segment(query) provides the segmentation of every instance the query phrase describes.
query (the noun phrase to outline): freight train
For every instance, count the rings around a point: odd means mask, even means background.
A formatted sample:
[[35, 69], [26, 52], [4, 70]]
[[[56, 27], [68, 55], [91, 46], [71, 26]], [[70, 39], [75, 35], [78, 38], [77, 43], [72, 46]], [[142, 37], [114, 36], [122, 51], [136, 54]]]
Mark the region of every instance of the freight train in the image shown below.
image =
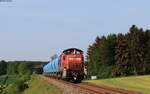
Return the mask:
[[60, 56], [58, 56], [53, 60], [51, 61], [43, 67], [43, 74], [46, 76], [52, 77], [60, 79], [63, 79], [68, 81], [79, 82], [84, 79], [84, 60], [83, 51], [79, 49], [75, 48], [69, 48], [71, 49], [67, 49], [62, 52]]

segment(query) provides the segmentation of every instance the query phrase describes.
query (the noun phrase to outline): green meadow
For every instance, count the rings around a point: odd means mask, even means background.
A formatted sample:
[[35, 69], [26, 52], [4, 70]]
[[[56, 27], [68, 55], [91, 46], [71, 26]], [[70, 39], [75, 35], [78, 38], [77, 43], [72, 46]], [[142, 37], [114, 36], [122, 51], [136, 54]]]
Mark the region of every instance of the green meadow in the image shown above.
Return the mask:
[[150, 94], [150, 75], [145, 75], [147, 76], [134, 76], [128, 77], [114, 78], [107, 79], [93, 80], [86, 80], [82, 82], [86, 82], [93, 83], [99, 85], [104, 85], [113, 87], [118, 88], [122, 88], [127, 90], [131, 90], [138, 91], [143, 93]]

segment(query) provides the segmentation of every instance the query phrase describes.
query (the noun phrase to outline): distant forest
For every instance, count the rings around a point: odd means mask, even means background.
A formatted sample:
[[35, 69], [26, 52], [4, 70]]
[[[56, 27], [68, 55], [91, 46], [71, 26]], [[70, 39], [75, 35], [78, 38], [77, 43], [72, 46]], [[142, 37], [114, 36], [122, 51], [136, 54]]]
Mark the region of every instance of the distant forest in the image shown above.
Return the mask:
[[129, 30], [129, 32], [125, 34], [120, 33], [118, 34], [113, 34], [106, 36], [98, 37], [96, 38], [94, 43], [88, 47], [87, 56], [87, 62], [88, 74], [89, 76], [93, 75], [97, 75], [98, 78], [106, 78], [122, 76], [137, 75], [139, 75], [150, 74], [150, 30], [144, 30], [141, 28], [136, 27], [138, 26], [133, 25]]

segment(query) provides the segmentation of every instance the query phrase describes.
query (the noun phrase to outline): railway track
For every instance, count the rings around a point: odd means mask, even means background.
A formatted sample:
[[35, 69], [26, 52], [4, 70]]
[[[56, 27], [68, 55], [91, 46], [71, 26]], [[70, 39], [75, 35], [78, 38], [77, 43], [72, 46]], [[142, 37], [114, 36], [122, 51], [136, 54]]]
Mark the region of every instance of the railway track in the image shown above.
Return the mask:
[[45, 80], [46, 80], [52, 84], [57, 85], [55, 86], [59, 86], [58, 87], [63, 89], [63, 91], [68, 90], [70, 90], [64, 93], [65, 94], [142, 94], [142, 93], [131, 91], [121, 89], [113, 88], [105, 86], [101, 86], [89, 83], [79, 83], [77, 84], [61, 80], [51, 78], [40, 75], [40, 77], [44, 79]]
[[[126, 90], [122, 89], [114, 88], [106, 86], [98, 85], [93, 84], [89, 83], [79, 83], [81, 84], [77, 84], [77, 86], [80, 86], [84, 88], [85, 86], [87, 89], [91, 88], [89, 89], [94, 88], [94, 92], [95, 91], [99, 93], [100, 91], [100, 94], [143, 94], [138, 92]], [[93, 90], [92, 89], [92, 91], [93, 91]]]

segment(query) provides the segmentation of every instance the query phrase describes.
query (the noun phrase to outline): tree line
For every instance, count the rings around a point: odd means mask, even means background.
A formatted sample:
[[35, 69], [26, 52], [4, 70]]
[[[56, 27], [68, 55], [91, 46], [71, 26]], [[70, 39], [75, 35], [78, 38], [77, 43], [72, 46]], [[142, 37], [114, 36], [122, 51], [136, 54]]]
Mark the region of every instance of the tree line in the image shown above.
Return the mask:
[[120, 33], [118, 34], [111, 34], [107, 36], [98, 37], [96, 38], [94, 43], [88, 47], [87, 56], [87, 65], [89, 77], [91, 75], [97, 75], [99, 79], [100, 78], [105, 78], [121, 76], [138, 75], [150, 74], [150, 34], [150, 30], [144, 30], [141, 28], [136, 27], [138, 26], [133, 25], [129, 30], [129, 32], [125, 34]]
[[42, 70], [41, 69], [43, 65], [47, 63], [48, 62], [41, 62], [27, 61], [15, 61], [7, 62], [3, 60], [1, 61], [0, 62], [0, 75], [6, 75], [4, 74], [13, 75], [19, 75], [17, 74], [22, 75], [29, 75], [33, 73], [34, 72], [40, 72], [41, 74]]

